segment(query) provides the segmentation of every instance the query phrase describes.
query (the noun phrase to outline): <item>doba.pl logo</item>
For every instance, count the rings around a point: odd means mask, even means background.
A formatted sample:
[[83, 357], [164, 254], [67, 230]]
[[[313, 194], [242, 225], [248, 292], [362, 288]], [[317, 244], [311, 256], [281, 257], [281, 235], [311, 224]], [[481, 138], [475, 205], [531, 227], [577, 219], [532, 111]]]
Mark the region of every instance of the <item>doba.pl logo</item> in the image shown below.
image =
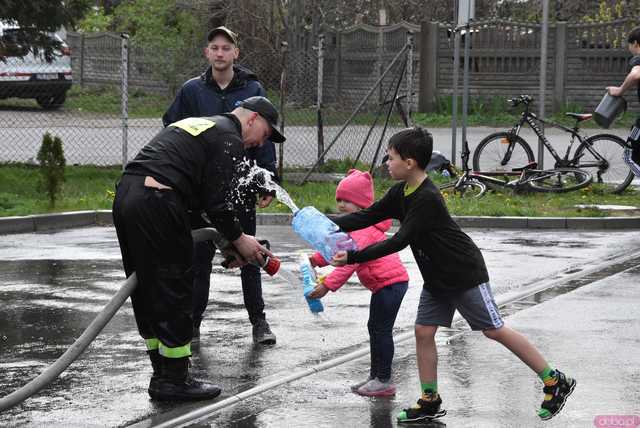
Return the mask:
[[636, 415], [599, 415], [594, 418], [594, 426], [598, 428], [636, 428], [640, 426], [640, 416]]

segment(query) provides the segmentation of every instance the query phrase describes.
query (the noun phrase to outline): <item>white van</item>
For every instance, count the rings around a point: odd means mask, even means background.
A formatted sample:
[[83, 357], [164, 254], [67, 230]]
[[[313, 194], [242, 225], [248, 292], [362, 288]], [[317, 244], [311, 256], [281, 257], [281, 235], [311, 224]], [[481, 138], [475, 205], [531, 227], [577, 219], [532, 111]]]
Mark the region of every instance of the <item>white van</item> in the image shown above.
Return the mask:
[[54, 109], [62, 106], [66, 98], [66, 94], [72, 84], [71, 53], [69, 48], [56, 33], [46, 33], [45, 36], [55, 39], [61, 43], [61, 47], [54, 52], [54, 59], [50, 62], [46, 61], [43, 54], [34, 55], [29, 46], [22, 46], [18, 41], [20, 28], [7, 22], [0, 22], [0, 99], [15, 97], [20, 98], [34, 98], [43, 109]]

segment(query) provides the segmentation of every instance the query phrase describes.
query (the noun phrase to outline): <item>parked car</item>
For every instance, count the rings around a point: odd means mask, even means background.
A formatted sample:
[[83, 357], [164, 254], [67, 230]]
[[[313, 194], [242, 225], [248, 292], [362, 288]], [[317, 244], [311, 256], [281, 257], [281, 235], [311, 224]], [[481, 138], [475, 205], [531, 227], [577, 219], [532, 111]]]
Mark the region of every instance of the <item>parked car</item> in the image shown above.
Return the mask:
[[11, 24], [0, 22], [0, 99], [15, 97], [20, 98], [34, 98], [43, 109], [54, 109], [62, 106], [66, 98], [66, 94], [72, 84], [71, 51], [65, 42], [56, 33], [46, 33], [43, 35], [59, 42], [59, 48], [54, 50], [52, 60], [48, 62], [41, 51], [35, 54], [29, 46], [24, 46], [19, 43], [19, 37], [20, 28]]

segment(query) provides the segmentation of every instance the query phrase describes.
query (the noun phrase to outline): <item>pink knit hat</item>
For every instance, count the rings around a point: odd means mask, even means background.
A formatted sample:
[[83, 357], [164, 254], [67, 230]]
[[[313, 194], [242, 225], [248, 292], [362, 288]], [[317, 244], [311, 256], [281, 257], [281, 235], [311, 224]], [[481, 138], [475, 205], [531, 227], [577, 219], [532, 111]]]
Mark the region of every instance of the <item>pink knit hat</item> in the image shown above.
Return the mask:
[[374, 188], [371, 175], [367, 172], [363, 172], [355, 169], [351, 169], [345, 178], [340, 181], [336, 190], [336, 200], [340, 199], [346, 201], [350, 202], [362, 208], [367, 208], [374, 202]]

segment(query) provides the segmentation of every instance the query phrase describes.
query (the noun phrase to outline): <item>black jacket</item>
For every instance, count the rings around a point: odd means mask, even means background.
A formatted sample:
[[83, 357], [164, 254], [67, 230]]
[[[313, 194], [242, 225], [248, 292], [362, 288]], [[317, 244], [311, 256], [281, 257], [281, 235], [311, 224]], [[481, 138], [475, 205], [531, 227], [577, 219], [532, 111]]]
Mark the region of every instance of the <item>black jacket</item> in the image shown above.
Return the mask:
[[[237, 65], [233, 65], [234, 77], [225, 89], [221, 89], [212, 77], [212, 69], [210, 65], [203, 74], [185, 82], [178, 92], [175, 99], [163, 116], [162, 120], [165, 127], [174, 122], [189, 117], [201, 117], [217, 115], [230, 112], [242, 101], [253, 96], [266, 96], [266, 92], [255, 74], [249, 70]], [[277, 177], [275, 144], [268, 140], [262, 147], [246, 150], [247, 157], [256, 161], [257, 165], [272, 172]]]
[[135, 158], [126, 165], [124, 174], [151, 176], [161, 183], [171, 187], [180, 194], [187, 206], [194, 211], [204, 210], [215, 227], [229, 240], [236, 240], [243, 232], [234, 213], [232, 204], [234, 183], [238, 168], [238, 164], [243, 158], [244, 152], [240, 121], [233, 115], [226, 114], [205, 118], [191, 118], [175, 123], [164, 129], [142, 148]]

